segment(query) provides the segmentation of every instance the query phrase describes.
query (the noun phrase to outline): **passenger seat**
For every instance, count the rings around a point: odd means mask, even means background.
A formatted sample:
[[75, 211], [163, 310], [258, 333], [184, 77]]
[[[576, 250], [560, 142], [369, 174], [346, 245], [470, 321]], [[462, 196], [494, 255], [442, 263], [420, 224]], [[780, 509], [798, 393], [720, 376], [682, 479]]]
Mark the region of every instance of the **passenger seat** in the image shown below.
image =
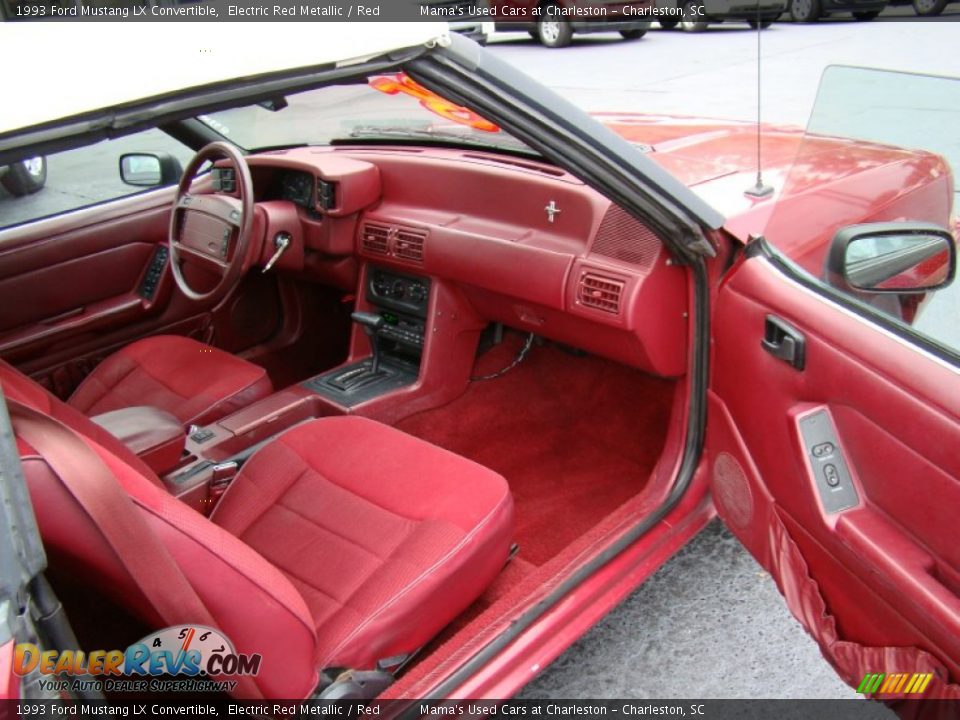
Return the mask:
[[[131, 511], [140, 513], [147, 527], [165, 547], [218, 626], [242, 653], [260, 653], [262, 660], [252, 695], [246, 682], [237, 686], [236, 697], [305, 698], [314, 693], [321, 669], [334, 667], [372, 670], [380, 660], [414, 653], [481, 594], [507, 561], [513, 534], [513, 501], [504, 478], [480, 465], [372, 420], [352, 416], [323, 418], [292, 428], [261, 449], [243, 467], [209, 520], [169, 494], [156, 476], [121, 445], [95, 429], [90, 421], [8, 366], [0, 374], [5, 395], [64, 424], [96, 453], [131, 500]], [[156, 627], [163, 624], [98, 527], [43, 457], [18, 433], [18, 444], [40, 529], [52, 562], [63, 564], [85, 581], [111, 592], [117, 600]], [[128, 539], [136, 549], [138, 537]]]

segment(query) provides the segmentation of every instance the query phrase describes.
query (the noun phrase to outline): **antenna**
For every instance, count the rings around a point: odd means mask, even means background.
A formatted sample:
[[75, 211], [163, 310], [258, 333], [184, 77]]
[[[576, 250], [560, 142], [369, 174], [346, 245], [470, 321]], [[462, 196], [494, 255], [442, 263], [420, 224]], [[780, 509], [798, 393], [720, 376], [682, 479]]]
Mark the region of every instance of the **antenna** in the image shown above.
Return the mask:
[[757, 103], [756, 126], [757, 160], [757, 166], [756, 183], [745, 191], [747, 195], [759, 198], [765, 197], [773, 193], [774, 187], [763, 184], [762, 172], [761, 139], [761, 100], [762, 96], [761, 85], [762, 70], [761, 49], [761, 38], [763, 29], [760, 10], [760, 0], [757, 0], [756, 11], [757, 61]]

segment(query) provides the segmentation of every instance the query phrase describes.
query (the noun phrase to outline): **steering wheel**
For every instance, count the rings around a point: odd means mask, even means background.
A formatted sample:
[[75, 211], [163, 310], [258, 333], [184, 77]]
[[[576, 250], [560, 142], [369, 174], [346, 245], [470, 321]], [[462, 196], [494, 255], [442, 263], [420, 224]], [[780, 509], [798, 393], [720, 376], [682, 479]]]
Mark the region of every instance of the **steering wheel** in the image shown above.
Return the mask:
[[[200, 149], [186, 166], [179, 184], [173, 206], [168, 238], [172, 273], [177, 286], [190, 300], [203, 301], [224, 295], [239, 281], [251, 239], [254, 214], [254, 200], [252, 178], [244, 157], [235, 146], [224, 142], [213, 142]], [[199, 168], [207, 161], [213, 162], [227, 159], [235, 169], [236, 185], [239, 197], [223, 194], [191, 194], [190, 189]], [[205, 268], [220, 278], [210, 290], [198, 291], [189, 284], [180, 265], [187, 260]]]

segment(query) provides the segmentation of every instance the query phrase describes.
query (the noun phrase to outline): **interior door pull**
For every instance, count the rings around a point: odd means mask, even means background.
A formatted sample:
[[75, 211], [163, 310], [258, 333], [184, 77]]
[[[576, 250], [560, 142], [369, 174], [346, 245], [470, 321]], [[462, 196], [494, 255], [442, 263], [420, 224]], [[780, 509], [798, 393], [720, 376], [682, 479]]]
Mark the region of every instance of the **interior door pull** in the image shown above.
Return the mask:
[[779, 318], [768, 314], [765, 320], [764, 337], [760, 344], [766, 351], [775, 357], [789, 364], [799, 371], [803, 371], [805, 367], [805, 338], [802, 333], [790, 324]]

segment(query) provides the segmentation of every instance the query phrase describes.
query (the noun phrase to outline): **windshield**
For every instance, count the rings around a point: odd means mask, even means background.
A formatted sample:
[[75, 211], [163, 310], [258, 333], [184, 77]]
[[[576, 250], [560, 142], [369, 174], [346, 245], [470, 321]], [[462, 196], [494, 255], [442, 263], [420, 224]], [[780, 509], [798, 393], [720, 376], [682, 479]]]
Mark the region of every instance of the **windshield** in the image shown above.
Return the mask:
[[266, 148], [305, 145], [328, 145], [340, 142], [386, 141], [452, 144], [534, 154], [530, 148], [473, 112], [449, 102], [419, 85], [403, 74], [374, 76], [365, 84], [330, 86], [289, 96], [273, 102], [203, 115], [199, 119], [240, 147], [252, 151]]
[[[826, 251], [839, 228], [867, 221], [917, 221], [955, 230], [956, 185], [953, 181], [960, 171], [960, 79], [845, 66], [831, 66], [824, 71], [807, 128], [797, 144], [794, 159], [778, 193], [779, 197], [764, 230], [765, 237], [785, 255], [813, 276], [824, 278]], [[905, 314], [902, 306], [883, 307], [895, 316], [908, 318], [913, 328], [949, 347], [960, 351], [960, 282], [912, 301], [919, 306]], [[895, 302], [889, 297], [875, 300], [889, 304]], [[810, 207], [820, 210], [811, 215]]]

